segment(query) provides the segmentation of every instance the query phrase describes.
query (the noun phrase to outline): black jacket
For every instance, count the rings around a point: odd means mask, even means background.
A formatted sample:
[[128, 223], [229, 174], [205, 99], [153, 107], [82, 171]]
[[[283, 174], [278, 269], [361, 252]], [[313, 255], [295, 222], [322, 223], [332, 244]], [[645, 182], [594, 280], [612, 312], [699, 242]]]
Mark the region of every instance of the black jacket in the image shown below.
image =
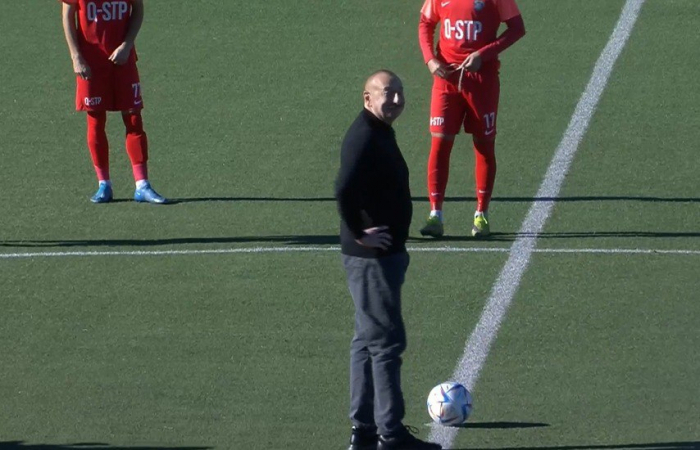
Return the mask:
[[[336, 185], [336, 197], [341, 218], [341, 238], [342, 254], [368, 258], [375, 258], [406, 251], [405, 245], [408, 235], [412, 214], [412, 207], [408, 168], [398, 146], [393, 129], [387, 124], [378, 119], [369, 111], [363, 110], [347, 131], [341, 149], [341, 163]], [[355, 240], [363, 236], [363, 230], [378, 226], [389, 226], [388, 232], [392, 237], [392, 245], [386, 250], [366, 247], [358, 244]]]

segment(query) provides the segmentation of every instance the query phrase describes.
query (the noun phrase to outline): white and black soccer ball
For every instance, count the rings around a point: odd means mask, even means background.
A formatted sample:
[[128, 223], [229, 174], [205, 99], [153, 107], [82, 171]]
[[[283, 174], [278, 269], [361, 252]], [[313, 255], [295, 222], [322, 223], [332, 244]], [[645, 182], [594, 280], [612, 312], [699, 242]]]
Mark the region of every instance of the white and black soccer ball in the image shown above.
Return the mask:
[[472, 410], [472, 398], [470, 393], [463, 385], [453, 382], [445, 382], [434, 387], [430, 392], [427, 401], [428, 412], [430, 416], [435, 423], [447, 426], [456, 426], [464, 423], [468, 418]]

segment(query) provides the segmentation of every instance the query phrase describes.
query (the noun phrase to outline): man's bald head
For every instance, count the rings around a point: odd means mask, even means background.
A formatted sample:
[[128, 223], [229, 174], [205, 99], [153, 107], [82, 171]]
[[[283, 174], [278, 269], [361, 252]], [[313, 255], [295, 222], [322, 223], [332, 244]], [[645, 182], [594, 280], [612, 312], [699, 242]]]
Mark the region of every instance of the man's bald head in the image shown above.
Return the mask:
[[400, 80], [397, 75], [393, 72], [385, 69], [381, 69], [373, 73], [368, 77], [366, 81], [364, 90], [368, 91], [372, 88], [377, 86], [389, 84], [392, 79], [397, 79], [400, 84]]
[[391, 71], [383, 69], [370, 75], [365, 84], [363, 95], [365, 108], [379, 119], [390, 125], [402, 112], [404, 108], [405, 102], [402, 83], [399, 77]]

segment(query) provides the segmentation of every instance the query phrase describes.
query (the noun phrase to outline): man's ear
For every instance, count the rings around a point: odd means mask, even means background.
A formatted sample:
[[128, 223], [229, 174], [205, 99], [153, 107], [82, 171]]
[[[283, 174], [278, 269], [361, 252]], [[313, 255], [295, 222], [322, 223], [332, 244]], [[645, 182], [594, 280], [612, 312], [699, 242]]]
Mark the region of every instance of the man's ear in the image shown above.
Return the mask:
[[363, 94], [363, 98], [366, 104], [370, 99], [370, 95], [369, 91], [364, 91]]

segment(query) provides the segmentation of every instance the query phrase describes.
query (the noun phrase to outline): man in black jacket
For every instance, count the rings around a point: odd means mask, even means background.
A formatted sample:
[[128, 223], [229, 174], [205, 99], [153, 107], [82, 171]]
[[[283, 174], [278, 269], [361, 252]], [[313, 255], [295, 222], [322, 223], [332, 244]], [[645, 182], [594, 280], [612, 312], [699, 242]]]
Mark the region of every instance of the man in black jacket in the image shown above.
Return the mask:
[[391, 71], [381, 70], [371, 75], [366, 82], [364, 93], [364, 109], [349, 128], [341, 147], [341, 164], [336, 186], [336, 195], [341, 221], [341, 237], [342, 255], [350, 291], [355, 307], [355, 333], [351, 344], [350, 391], [351, 395], [350, 416], [353, 426], [349, 450], [436, 450], [442, 448], [437, 444], [428, 443], [415, 438], [402, 423], [404, 415], [404, 402], [400, 384], [401, 355], [407, 346], [401, 311], [401, 289], [409, 263], [409, 258], [405, 245], [412, 216], [412, 208], [408, 168], [399, 148], [391, 125], [404, 109], [403, 87], [400, 79]]

